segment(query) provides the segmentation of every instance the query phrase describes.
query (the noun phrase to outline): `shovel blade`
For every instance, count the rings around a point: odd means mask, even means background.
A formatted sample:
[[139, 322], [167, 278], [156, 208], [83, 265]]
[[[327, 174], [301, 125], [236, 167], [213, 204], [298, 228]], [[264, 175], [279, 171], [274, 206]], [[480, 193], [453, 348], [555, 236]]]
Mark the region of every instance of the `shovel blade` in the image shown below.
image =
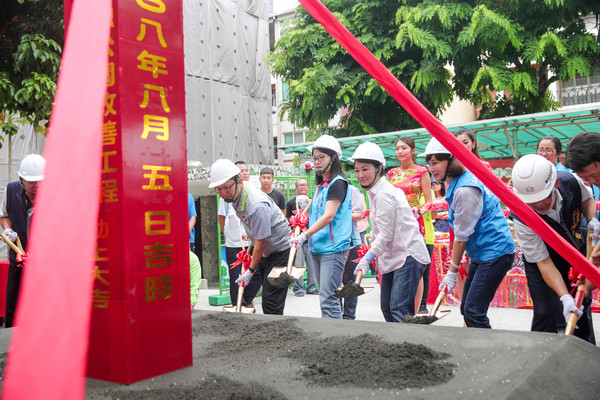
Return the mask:
[[306, 267], [293, 267], [292, 270], [291, 274], [294, 278], [299, 279], [303, 276], [305, 271], [306, 271]]
[[282, 273], [286, 271], [286, 267], [274, 267], [271, 271], [268, 276], [268, 278], [275, 278], [279, 277]]
[[[241, 312], [243, 314], [254, 314], [256, 310], [255, 309], [254, 307], [249, 307], [243, 306]], [[222, 310], [224, 312], [228, 312], [237, 313], [236, 307], [234, 306], [224, 306]]]

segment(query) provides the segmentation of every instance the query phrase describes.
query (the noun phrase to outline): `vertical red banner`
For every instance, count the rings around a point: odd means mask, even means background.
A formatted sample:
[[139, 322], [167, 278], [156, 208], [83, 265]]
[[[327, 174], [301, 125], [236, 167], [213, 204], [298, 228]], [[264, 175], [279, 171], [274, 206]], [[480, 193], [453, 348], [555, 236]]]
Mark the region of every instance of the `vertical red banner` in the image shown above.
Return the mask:
[[103, 132], [102, 174], [96, 262], [94, 274], [93, 306], [88, 377], [123, 383], [130, 383], [192, 365], [191, 336], [191, 317], [189, 309], [189, 254], [187, 226], [187, 184], [185, 122], [185, 99], [181, 3], [156, 0], [138, 0], [124, 3], [114, 0], [109, 49], [108, 77]]

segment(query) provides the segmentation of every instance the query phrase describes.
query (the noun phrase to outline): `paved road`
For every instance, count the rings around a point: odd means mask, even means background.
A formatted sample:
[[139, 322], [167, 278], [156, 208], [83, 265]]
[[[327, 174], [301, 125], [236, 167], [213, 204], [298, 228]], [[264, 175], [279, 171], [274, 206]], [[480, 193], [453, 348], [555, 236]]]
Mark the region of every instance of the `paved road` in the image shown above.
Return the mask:
[[[529, 331], [533, 310], [491, 307], [488, 313], [492, 327], [498, 329], [520, 331]], [[357, 309], [357, 320], [385, 322], [379, 306], [379, 288], [375, 278], [368, 278], [363, 280], [363, 286], [373, 286], [374, 290], [359, 297]], [[288, 316], [296, 316], [320, 318], [319, 295], [306, 295], [302, 297], [297, 297], [289, 290], [284, 313]], [[463, 320], [459, 308], [454, 306], [442, 306], [440, 310], [452, 310], [447, 316], [435, 322], [435, 325], [442, 326], [463, 327]], [[219, 311], [222, 307], [211, 306], [208, 301], [208, 295], [219, 294], [218, 290], [209, 289], [200, 291], [199, 301], [195, 309]], [[600, 343], [600, 313], [593, 313], [593, 321], [596, 338]], [[256, 313], [262, 313], [260, 296], [255, 301]]]

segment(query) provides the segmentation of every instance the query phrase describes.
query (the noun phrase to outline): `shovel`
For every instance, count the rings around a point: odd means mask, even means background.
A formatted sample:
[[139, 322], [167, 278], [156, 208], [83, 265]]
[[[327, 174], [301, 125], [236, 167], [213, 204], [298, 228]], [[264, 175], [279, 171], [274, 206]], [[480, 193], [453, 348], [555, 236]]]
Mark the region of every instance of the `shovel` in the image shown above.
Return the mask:
[[[285, 267], [274, 267], [269, 274], [267, 278], [268, 282], [273, 286], [277, 288], [285, 288], [287, 287], [298, 279], [303, 276], [304, 272], [306, 271], [306, 267], [294, 267], [293, 264], [297, 250], [297, 243], [292, 243], [290, 251], [287, 266]], [[301, 230], [301, 226], [296, 226], [293, 233], [294, 237], [298, 236]], [[309, 200], [305, 209], [303, 210], [302, 215], [305, 215], [310, 206], [312, 200]], [[297, 210], [298, 212], [298, 206], [296, 203]]]
[[433, 306], [429, 314], [425, 315], [418, 315], [414, 317], [406, 316], [405, 315], [403, 323], [422, 324], [429, 325], [448, 315], [452, 311], [450, 310], [441, 311], [438, 315], [438, 310], [440, 306], [443, 302], [448, 292], [448, 288], [445, 284], [442, 289], [439, 293]]
[[[565, 330], [565, 335], [573, 335], [576, 328], [576, 324], [579, 317], [577, 314], [572, 312], [569, 316]], [[589, 261], [592, 262], [592, 255], [595, 255], [600, 249], [600, 241], [593, 248], [591, 238], [588, 231], [587, 242], [587, 253], [586, 255]], [[574, 299], [577, 308], [580, 308], [584, 297], [584, 285], [578, 285]], [[578, 280], [583, 279], [583, 275], [579, 274], [577, 277]]]
[[[342, 286], [334, 290], [335, 295], [340, 298], [351, 298], [360, 296], [373, 290], [375, 287], [362, 287], [360, 284], [363, 278], [364, 274], [361, 269], [357, 274], [354, 282], [348, 282]], [[365, 239], [364, 245], [367, 246], [366, 239]]]
[[[255, 308], [242, 305], [244, 290], [245, 286], [245, 282], [241, 282], [238, 289], [237, 301], [235, 306], [224, 306], [222, 310], [224, 312], [231, 312], [238, 313], [251, 314], [255, 313]], [[245, 272], [244, 268], [244, 264], [242, 263], [241, 273], [243, 274]], [[252, 245], [251, 243], [248, 249], [249, 252]], [[243, 251], [244, 249], [242, 244]]]
[[354, 282], [349, 282], [342, 286], [334, 290], [335, 296], [342, 298], [351, 298], [360, 296], [373, 290], [375, 287], [362, 287], [360, 284], [362, 280], [363, 276], [363, 272], [361, 269], [357, 274]]

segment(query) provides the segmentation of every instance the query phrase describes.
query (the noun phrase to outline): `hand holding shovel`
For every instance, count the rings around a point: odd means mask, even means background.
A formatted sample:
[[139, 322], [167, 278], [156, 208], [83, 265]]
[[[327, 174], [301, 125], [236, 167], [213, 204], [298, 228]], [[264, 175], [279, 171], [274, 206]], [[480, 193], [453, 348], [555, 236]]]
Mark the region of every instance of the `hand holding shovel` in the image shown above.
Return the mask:
[[[363, 269], [359, 269], [356, 274], [355, 282], [348, 282], [342, 286], [334, 290], [334, 294], [338, 297], [343, 298], [350, 298], [357, 297], [373, 290], [375, 287], [362, 287], [360, 284], [363, 278], [364, 274]], [[355, 260], [360, 263], [360, 260], [366, 255], [369, 246], [365, 242], [361, 247], [364, 252], [361, 254], [359, 259]]]
[[[297, 243], [292, 242], [287, 265], [286, 267], [274, 267], [269, 274], [267, 278], [268, 282], [273, 286], [277, 288], [283, 288], [287, 287], [303, 275], [306, 269], [305, 267], [293, 267], [293, 264], [297, 250]], [[301, 214], [297, 208], [296, 214], [290, 218], [290, 225], [294, 226], [293, 238], [294, 238], [299, 236], [302, 229], [306, 227], [308, 220], [306, 213], [310, 207], [312, 200], [309, 200], [306, 207]]]
[[[589, 231], [587, 238], [587, 253], [586, 255], [589, 261], [592, 262], [593, 256], [600, 251], [600, 240], [594, 248], [592, 245], [592, 240], [590, 234], [594, 231]], [[576, 324], [579, 317], [576, 312], [571, 312], [569, 316], [565, 330], [565, 335], [573, 335], [576, 328]], [[576, 293], [574, 297], [575, 304], [578, 310], [580, 309], [582, 304], [583, 298], [585, 297], [584, 288], [585, 284], [582, 284], [577, 287]], [[576, 273], [572, 267], [569, 273], [569, 278], [573, 280], [581, 280], [585, 277], [581, 274], [574, 276]]]
[[[255, 308], [251, 307], [243, 306], [242, 304], [245, 285], [245, 281], [241, 281], [239, 285], [238, 292], [237, 301], [235, 306], [224, 306], [223, 309], [224, 312], [230, 312], [243, 313], [250, 314], [255, 313]], [[252, 246], [251, 243], [248, 249], [244, 249], [243, 244], [242, 245], [242, 250], [236, 256], [237, 260], [241, 262], [241, 276], [249, 266], [251, 262], [251, 256], [249, 252]], [[234, 265], [237, 265], [237, 261]]]

